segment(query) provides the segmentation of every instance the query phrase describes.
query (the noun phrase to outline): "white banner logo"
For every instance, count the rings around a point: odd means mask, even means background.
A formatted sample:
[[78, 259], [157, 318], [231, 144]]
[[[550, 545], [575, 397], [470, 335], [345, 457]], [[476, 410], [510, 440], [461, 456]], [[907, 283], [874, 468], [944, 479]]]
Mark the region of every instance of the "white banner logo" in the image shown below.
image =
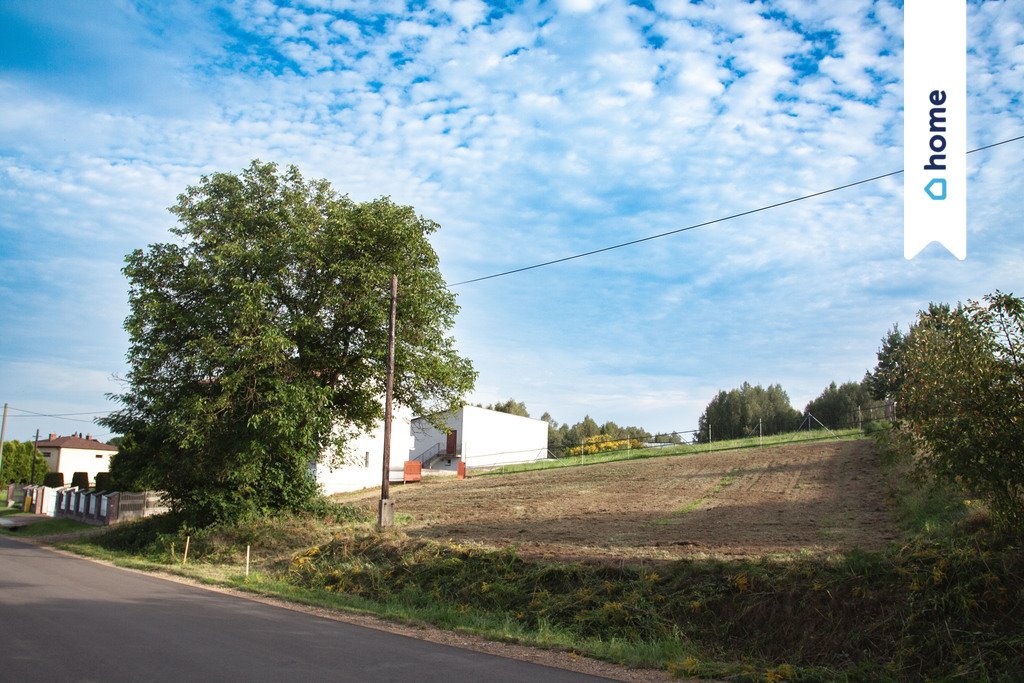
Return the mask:
[[966, 0], [905, 0], [904, 9], [904, 257], [910, 260], [933, 241], [940, 243], [960, 260], [966, 256]]

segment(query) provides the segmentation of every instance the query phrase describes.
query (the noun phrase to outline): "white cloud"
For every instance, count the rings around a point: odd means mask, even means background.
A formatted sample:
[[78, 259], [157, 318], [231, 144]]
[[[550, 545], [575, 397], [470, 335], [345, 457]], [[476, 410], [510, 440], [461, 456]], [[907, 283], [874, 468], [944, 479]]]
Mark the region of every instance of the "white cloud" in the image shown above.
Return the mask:
[[[437, 2], [410, 11], [402, 4], [311, 0], [284, 7], [262, 0], [232, 2], [230, 34], [216, 34], [214, 16], [194, 10], [187, 24], [157, 27], [177, 37], [162, 44], [152, 87], [195, 96], [195, 106], [89, 104], [26, 78], [0, 78], [0, 97], [18, 104], [1, 117], [0, 226], [15, 249], [4, 257], [6, 292], [36, 291], [39, 310], [1, 309], [13, 328], [67, 314], [72, 300], [95, 327], [108, 328], [123, 316], [124, 286], [116, 275], [125, 251], [165, 237], [175, 195], [205, 172], [240, 169], [254, 157], [297, 164], [308, 176], [324, 176], [357, 200], [387, 194], [445, 225], [434, 241], [451, 282], [677, 228], [896, 169], [901, 165], [901, 14], [897, 3], [808, 2], [678, 4], [651, 12], [620, 2], [527, 3], [493, 15], [479, 2]], [[900, 255], [900, 180], [885, 181], [655, 242], [466, 289], [458, 330], [464, 350], [481, 366], [481, 401], [517, 397], [573, 422], [587, 404], [609, 406], [605, 419], [636, 423], [662, 399], [692, 419], [704, 392], [757, 374], [806, 388], [859, 376], [885, 328], [931, 300], [966, 298], [997, 287], [1022, 290], [1019, 237], [1009, 216], [1020, 193], [1019, 151], [1008, 146], [972, 157], [970, 264], [953, 268], [936, 257], [907, 265]], [[970, 5], [971, 141], [978, 145], [1021, 134], [1022, 11], [1008, 2]], [[44, 249], [88, 249], [93, 266], [113, 276], [99, 279], [87, 264], [68, 263], [70, 281], [59, 286], [43, 276], [30, 286], [45, 258], [27, 256], [41, 234]], [[90, 354], [89, 367], [120, 368], [124, 333], [101, 335], [115, 349]], [[39, 351], [4, 334], [0, 345], [8, 361], [37, 362]], [[140, 21], [128, 49], [141, 51], [153, 26]], [[182, 21], [189, 3], [150, 21]], [[527, 371], [539, 359], [550, 359], [542, 372]]]

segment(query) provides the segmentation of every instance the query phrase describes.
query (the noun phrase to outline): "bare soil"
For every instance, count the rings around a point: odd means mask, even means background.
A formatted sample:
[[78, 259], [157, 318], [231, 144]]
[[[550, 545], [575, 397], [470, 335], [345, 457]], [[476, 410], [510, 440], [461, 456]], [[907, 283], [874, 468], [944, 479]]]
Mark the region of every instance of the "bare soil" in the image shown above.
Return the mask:
[[[521, 555], [565, 559], [632, 559], [669, 560], [695, 556], [733, 558], [783, 554], [828, 554], [852, 548], [875, 549], [898, 537], [873, 444], [867, 440], [773, 446], [757, 449], [648, 459], [493, 476], [473, 476], [463, 481], [448, 479], [391, 487], [402, 529], [413, 537], [471, 542], [489, 546], [518, 546]], [[375, 508], [376, 494], [364, 494], [354, 500]]]

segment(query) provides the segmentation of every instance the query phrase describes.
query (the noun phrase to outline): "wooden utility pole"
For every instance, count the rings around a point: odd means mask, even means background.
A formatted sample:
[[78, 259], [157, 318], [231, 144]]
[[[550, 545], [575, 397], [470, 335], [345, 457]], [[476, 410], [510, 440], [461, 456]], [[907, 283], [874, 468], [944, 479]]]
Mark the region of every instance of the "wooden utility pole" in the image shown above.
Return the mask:
[[31, 466], [30, 484], [34, 484], [36, 466], [36, 462], [38, 451], [39, 430], [38, 427], [35, 433], [34, 446], [32, 455]]
[[8, 404], [4, 403], [2, 423], [0, 423], [0, 472], [2, 472], [3, 450], [7, 416], [8, 412]]
[[394, 509], [394, 503], [389, 496], [390, 462], [391, 435], [392, 429], [392, 411], [395, 353], [397, 298], [398, 285], [397, 276], [393, 275], [391, 279], [391, 295], [389, 329], [388, 362], [387, 372], [385, 402], [383, 459], [381, 493], [378, 512], [378, 528], [390, 527], [393, 523]]

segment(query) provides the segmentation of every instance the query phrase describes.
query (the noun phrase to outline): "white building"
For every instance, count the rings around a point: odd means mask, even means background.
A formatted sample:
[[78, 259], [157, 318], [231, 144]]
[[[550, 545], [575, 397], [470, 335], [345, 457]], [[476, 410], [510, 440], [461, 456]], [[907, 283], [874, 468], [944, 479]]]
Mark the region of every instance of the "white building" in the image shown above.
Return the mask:
[[535, 461], [547, 458], [548, 422], [467, 405], [445, 417], [446, 431], [438, 430], [423, 417], [412, 420], [412, 431], [415, 441], [410, 459], [422, 462], [425, 467], [437, 469], [456, 469], [459, 462], [465, 462], [467, 467], [484, 467]]
[[[382, 420], [368, 433], [360, 435], [347, 443], [344, 464], [336, 468], [331, 467], [329, 453], [314, 465], [316, 479], [325, 494], [347, 492], [380, 486], [382, 481], [384, 426]], [[413, 445], [411, 431], [412, 411], [396, 405], [393, 410], [390, 459], [390, 480], [402, 481], [403, 466]]]
[[80, 432], [67, 436], [59, 436], [52, 432], [47, 440], [38, 442], [37, 446], [47, 463], [49, 471], [63, 473], [64, 483], [70, 485], [74, 472], [88, 472], [89, 482], [95, 482], [96, 473], [109, 471], [110, 458], [118, 451], [117, 447], [101, 442], [89, 434], [83, 436]]

